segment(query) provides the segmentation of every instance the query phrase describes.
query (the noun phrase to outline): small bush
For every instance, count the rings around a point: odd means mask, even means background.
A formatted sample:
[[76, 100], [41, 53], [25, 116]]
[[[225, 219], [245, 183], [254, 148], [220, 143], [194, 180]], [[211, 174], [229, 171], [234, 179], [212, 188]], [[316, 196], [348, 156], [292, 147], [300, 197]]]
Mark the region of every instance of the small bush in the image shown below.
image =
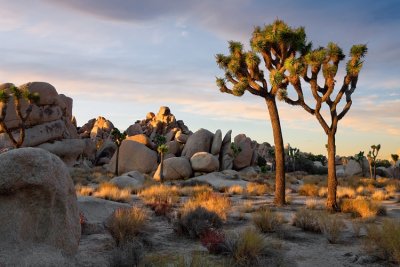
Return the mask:
[[243, 204], [239, 207], [239, 211], [243, 213], [250, 213], [254, 211], [255, 209], [254, 205], [253, 207], [253, 202], [249, 200], [245, 200], [247, 201], [240, 202]]
[[186, 186], [179, 189], [179, 194], [182, 196], [195, 196], [201, 194], [205, 192], [212, 192], [213, 190], [210, 186], [206, 185], [197, 185], [193, 186]]
[[224, 245], [225, 237], [224, 233], [219, 231], [211, 230], [207, 231], [201, 235], [200, 240], [203, 246], [207, 248], [208, 251], [212, 254], [220, 254], [225, 252], [226, 250]]
[[269, 189], [269, 188], [267, 184], [263, 184], [255, 183], [250, 182], [249, 184], [248, 182], [246, 189], [246, 193], [251, 196], [261, 196], [267, 193]]
[[203, 207], [199, 206], [194, 209], [186, 212], [181, 216], [175, 224], [175, 231], [180, 234], [184, 234], [189, 236], [192, 238], [196, 238], [200, 237], [210, 231], [213, 231], [222, 227], [222, 219], [215, 212], [207, 210]]
[[342, 212], [349, 213], [356, 217], [369, 218], [381, 215], [385, 215], [387, 213], [386, 212], [385, 208], [377, 204], [366, 199], [343, 199], [340, 204], [340, 205]]
[[318, 191], [318, 196], [321, 197], [327, 197], [328, 191], [327, 187], [320, 187]]
[[220, 194], [212, 192], [204, 192], [191, 198], [186, 202], [184, 204], [181, 210], [181, 213], [184, 214], [196, 209], [198, 207], [202, 207], [209, 211], [216, 213], [221, 219], [226, 220], [227, 214], [230, 208], [231, 204], [229, 198]]
[[374, 192], [371, 196], [372, 199], [377, 201], [381, 201], [390, 199], [390, 195], [385, 192], [382, 190], [378, 190]]
[[321, 233], [321, 229], [319, 221], [320, 216], [320, 212], [309, 210], [302, 208], [304, 209], [299, 209], [294, 215], [292, 224], [295, 226], [300, 228], [304, 230], [304, 231], [308, 231], [317, 233]]
[[144, 254], [143, 246], [140, 242], [131, 241], [130, 242], [114, 249], [111, 255], [110, 262], [110, 266], [113, 267], [126, 267], [139, 266], [140, 263], [143, 258]]
[[317, 186], [313, 184], [305, 184], [301, 186], [300, 185], [299, 192], [298, 190], [299, 195], [306, 196], [318, 196], [319, 191], [318, 186]]
[[156, 185], [145, 189], [141, 190], [138, 195], [145, 203], [145, 204], [149, 206], [154, 210], [157, 215], [164, 215], [171, 211], [173, 205], [178, 202], [179, 198], [179, 191], [177, 187], [173, 186], [160, 185]]
[[239, 195], [243, 194], [244, 190], [244, 188], [242, 186], [238, 185], [234, 185], [230, 187], [229, 187], [227, 191], [228, 194], [233, 195]]
[[133, 240], [139, 233], [143, 231], [146, 222], [148, 218], [146, 211], [138, 207], [133, 207], [131, 208], [120, 208], [115, 211], [110, 218], [107, 225], [110, 232], [113, 237], [118, 245], [124, 245], [128, 242]]
[[96, 197], [119, 202], [125, 202], [127, 203], [131, 201], [131, 191], [128, 189], [119, 189], [116, 185], [109, 183], [102, 183], [96, 190], [92, 195]]
[[275, 212], [273, 212], [269, 209], [264, 209], [266, 210], [261, 210], [257, 212], [253, 215], [253, 222], [256, 227], [262, 232], [265, 233], [269, 232], [273, 232], [279, 228], [284, 222], [284, 219], [282, 215]]
[[356, 190], [357, 194], [361, 195], [362, 196], [367, 196], [371, 194], [371, 193], [365, 186], [361, 185], [359, 186], [358, 186]]
[[345, 225], [342, 219], [338, 218], [337, 215], [328, 215], [326, 214], [319, 217], [319, 224], [322, 232], [330, 243], [337, 243], [342, 233], [343, 228], [345, 228]]
[[400, 221], [393, 219], [386, 219], [381, 226], [375, 225], [371, 225], [366, 227], [367, 235], [364, 244], [364, 248], [368, 253], [372, 253], [384, 259], [390, 259], [400, 264]]
[[285, 201], [287, 205], [290, 205], [292, 203], [293, 199], [292, 197], [286, 194], [285, 197]]
[[351, 222], [351, 223], [355, 238], [356, 237], [360, 237], [361, 229], [363, 228], [363, 224], [361, 220], [356, 219]]
[[337, 186], [337, 196], [339, 199], [344, 198], [355, 198], [356, 196], [356, 192], [353, 188], [349, 187], [343, 187], [339, 186], [338, 188]]
[[94, 193], [95, 189], [89, 186], [76, 185], [78, 186], [75, 186], [77, 196], [90, 196]]

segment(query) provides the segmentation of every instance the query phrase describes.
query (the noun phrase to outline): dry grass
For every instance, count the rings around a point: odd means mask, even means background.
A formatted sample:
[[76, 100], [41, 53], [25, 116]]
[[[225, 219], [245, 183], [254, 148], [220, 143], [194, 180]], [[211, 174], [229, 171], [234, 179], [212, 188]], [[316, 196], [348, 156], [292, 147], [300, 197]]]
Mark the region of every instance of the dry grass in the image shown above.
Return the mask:
[[309, 209], [322, 209], [323, 207], [323, 205], [318, 199], [314, 198], [307, 198], [305, 202], [306, 208]]
[[242, 202], [241, 201], [241, 206], [239, 207], [239, 211], [242, 213], [249, 213], [254, 212], [255, 208], [253, 205], [253, 202], [250, 200], [246, 200]]
[[371, 193], [371, 191], [366, 187], [362, 185], [361, 185], [357, 187], [356, 191], [358, 195], [365, 196], [369, 196]]
[[356, 219], [354, 220], [352, 220], [351, 223], [352, 229], [355, 237], [360, 237], [360, 235], [361, 231], [364, 226], [364, 224], [362, 220]]
[[399, 192], [399, 188], [398, 184], [391, 183], [393, 184], [388, 184], [385, 188], [386, 192], [387, 191], [390, 196], [394, 196], [395, 195], [398, 190]]
[[371, 218], [379, 215], [383, 215], [387, 212], [386, 211], [382, 206], [376, 203], [366, 199], [362, 199], [361, 198], [357, 199], [344, 199], [342, 200], [340, 205], [342, 212], [349, 213], [356, 217], [369, 218]]
[[221, 218], [224, 220], [226, 220], [228, 212], [231, 206], [231, 203], [228, 197], [212, 192], [204, 192], [189, 199], [188, 201], [184, 203], [181, 210], [181, 214], [185, 214], [191, 211], [196, 209], [198, 207], [202, 207], [209, 211], [214, 212]]
[[288, 205], [292, 204], [293, 200], [292, 196], [291, 196], [287, 194], [285, 196], [285, 201], [287, 205]]
[[342, 219], [341, 219], [336, 215], [329, 215], [325, 213], [326, 214], [322, 214], [319, 218], [319, 224], [322, 232], [330, 243], [337, 243], [341, 236], [342, 232], [345, 227], [345, 225]]
[[142, 190], [138, 193], [138, 195], [146, 204], [151, 205], [159, 204], [164, 203], [172, 205], [178, 202], [179, 198], [179, 189], [175, 186], [158, 185], [154, 185], [154, 186], [149, 187]]
[[253, 222], [256, 227], [262, 232], [264, 233], [273, 232], [279, 228], [284, 222], [284, 218], [281, 214], [274, 212], [273, 212], [269, 209], [265, 209], [257, 212], [253, 215]]
[[318, 191], [318, 196], [321, 197], [327, 197], [328, 191], [327, 187], [320, 187]]
[[130, 189], [119, 189], [116, 185], [109, 183], [103, 183], [99, 185], [99, 186], [93, 194], [94, 197], [96, 197], [119, 202], [125, 202], [127, 203], [131, 201], [131, 193]]
[[306, 175], [308, 176], [304, 176], [302, 180], [303, 180], [304, 184], [310, 184], [322, 186], [326, 186], [326, 175]]
[[337, 196], [339, 199], [344, 198], [355, 198], [356, 196], [356, 192], [353, 188], [349, 187], [344, 187], [338, 186], [337, 189]]
[[121, 208], [116, 210], [111, 217], [108, 223], [108, 227], [118, 246], [126, 243], [130, 241], [142, 231], [148, 218], [146, 211], [138, 207], [133, 207], [131, 208]]
[[242, 186], [238, 185], [234, 185], [232, 186], [227, 189], [227, 193], [231, 195], [239, 195], [243, 194], [244, 190], [244, 188]]
[[378, 201], [381, 201], [390, 199], [391, 196], [384, 191], [382, 190], [378, 190], [376, 191], [371, 195], [371, 199]]
[[300, 185], [299, 192], [298, 190], [299, 195], [306, 196], [314, 196], [314, 197], [319, 195], [319, 191], [318, 186], [317, 186], [313, 184], [305, 184], [301, 186]]
[[88, 186], [79, 185], [75, 186], [75, 188], [77, 196], [90, 196], [94, 193], [95, 189], [89, 186]]
[[309, 210], [302, 208], [297, 211], [294, 216], [293, 219], [292, 223], [293, 225], [302, 229], [305, 231], [307, 231], [319, 233], [321, 232], [321, 228], [319, 222], [319, 220], [321, 212], [320, 212]]
[[390, 259], [400, 264], [400, 221], [393, 219], [386, 219], [381, 226], [375, 225], [371, 225], [366, 227], [367, 235], [364, 244], [364, 249], [369, 253], [375, 254], [383, 259]]
[[193, 186], [187, 186], [180, 188], [179, 189], [179, 194], [182, 196], [195, 196], [199, 194], [201, 194], [205, 192], [212, 192], [213, 190], [210, 186], [206, 185], [197, 185]]
[[246, 194], [250, 196], [261, 196], [265, 194], [269, 191], [269, 186], [266, 184], [264, 184], [254, 183], [251, 182], [247, 184], [246, 190]]

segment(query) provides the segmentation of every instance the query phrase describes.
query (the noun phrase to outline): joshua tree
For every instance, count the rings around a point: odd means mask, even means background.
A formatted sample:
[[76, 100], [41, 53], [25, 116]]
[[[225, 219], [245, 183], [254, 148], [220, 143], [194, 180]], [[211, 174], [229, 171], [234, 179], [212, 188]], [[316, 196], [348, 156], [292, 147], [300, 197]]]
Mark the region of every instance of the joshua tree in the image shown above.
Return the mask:
[[399, 159], [399, 155], [395, 154], [391, 154], [391, 156], [393, 163], [393, 178], [396, 178], [397, 177], [396, 172], [396, 168], [397, 168], [396, 164]]
[[[337, 131], [338, 123], [347, 113], [352, 105], [352, 101], [351, 97], [356, 88], [359, 73], [362, 67], [363, 63], [361, 59], [365, 56], [367, 49], [366, 45], [354, 45], [350, 51], [350, 59], [347, 63], [346, 67], [346, 71], [343, 83], [335, 96], [333, 95], [336, 81], [335, 79], [338, 69], [339, 64], [345, 57], [340, 47], [334, 43], [329, 43], [326, 48], [320, 47], [316, 49], [312, 49], [311, 43], [305, 45], [306, 36], [304, 32], [304, 29], [300, 28], [302, 33], [302, 46], [304, 49], [299, 52], [293, 49], [291, 41], [293, 38], [289, 30], [283, 31], [285, 41], [274, 47], [275, 53], [285, 55], [285, 61], [272, 76], [277, 88], [279, 88], [278, 93], [281, 97], [286, 102], [292, 105], [299, 105], [312, 115], [315, 116], [322, 127], [328, 138], [327, 146], [328, 156], [328, 194], [326, 206], [328, 210], [334, 211], [338, 210], [336, 199], [337, 182], [335, 164], [336, 147], [335, 142], [335, 136]], [[311, 107], [306, 103], [302, 84], [304, 82], [310, 86], [312, 97], [315, 101], [315, 106]], [[288, 95], [287, 91], [288, 85], [292, 85], [294, 92], [297, 96], [296, 100], [291, 99]], [[324, 119], [321, 110], [324, 103], [329, 111], [328, 120]], [[344, 95], [346, 99], [346, 103], [342, 110], [338, 110], [338, 106]], [[280, 22], [281, 29], [290, 29], [284, 22]]]
[[160, 156], [160, 182], [163, 183], [164, 181], [163, 167], [164, 163], [164, 156], [168, 151], [168, 147], [166, 144], [166, 140], [165, 136], [159, 135], [157, 134], [155, 137], [155, 141], [157, 146], [157, 150]]
[[362, 172], [362, 176], [364, 176], [364, 163], [363, 165], [364, 157], [364, 151], [360, 151], [359, 153], [354, 156], [354, 158], [359, 164], [361, 168]]
[[[264, 98], [268, 109], [273, 133], [275, 149], [276, 174], [275, 205], [281, 205], [285, 204], [285, 166], [283, 140], [279, 115], [276, 102], [276, 98], [279, 94], [282, 82], [282, 75], [281, 71], [284, 67], [284, 64], [288, 57], [297, 52], [303, 52], [306, 48], [304, 28], [293, 29], [288, 27], [281, 20], [277, 20], [272, 24], [255, 28], [250, 41], [251, 51], [244, 51], [242, 43], [232, 41], [229, 42], [230, 55], [216, 54], [216, 61], [219, 67], [225, 71], [225, 78], [216, 78], [216, 82], [221, 92], [230, 94], [236, 96], [242, 96], [246, 91], [254, 95]], [[263, 64], [265, 68], [269, 73], [269, 82], [260, 66], [261, 62], [260, 56], [263, 60]]]
[[125, 131], [122, 134], [118, 128], [114, 128], [111, 132], [111, 135], [114, 141], [117, 146], [116, 155], [116, 162], [115, 171], [115, 175], [118, 175], [119, 169], [119, 150], [123, 140], [125, 139], [127, 135]]
[[[30, 93], [27, 89], [23, 90], [11, 84], [8, 90], [4, 89], [0, 91], [0, 102], [2, 105], [0, 112], [0, 127], [6, 132], [14, 147], [19, 148], [21, 147], [25, 139], [26, 122], [30, 115], [33, 109], [33, 105], [38, 103], [40, 98], [38, 93]], [[16, 113], [19, 120], [21, 121], [18, 127], [19, 129], [19, 136], [17, 140], [12, 134], [12, 130], [8, 128], [5, 122], [5, 118], [7, 114], [7, 109], [10, 98], [13, 98], [13, 102]], [[28, 102], [28, 106], [23, 114], [22, 110], [22, 106], [21, 102], [24, 98]]]
[[292, 148], [289, 144], [288, 146], [288, 156], [290, 160], [292, 163], [292, 167], [294, 172], [295, 170], [295, 166], [296, 168], [295, 162], [296, 164], [296, 159], [298, 158], [300, 154], [300, 150], [297, 148]]
[[[372, 145], [371, 148], [372, 150], [369, 151], [367, 157], [369, 163], [371, 179], [373, 178], [376, 179], [376, 161], [379, 151], [381, 147], [381, 145], [379, 144], [377, 145]], [[372, 171], [372, 166], [374, 167], [373, 172]]]

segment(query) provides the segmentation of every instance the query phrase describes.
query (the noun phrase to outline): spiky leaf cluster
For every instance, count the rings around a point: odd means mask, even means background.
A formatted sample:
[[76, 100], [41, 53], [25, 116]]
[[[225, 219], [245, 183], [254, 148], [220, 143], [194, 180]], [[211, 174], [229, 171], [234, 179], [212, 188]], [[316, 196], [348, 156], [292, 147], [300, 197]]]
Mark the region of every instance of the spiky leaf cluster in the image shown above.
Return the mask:
[[111, 132], [111, 135], [114, 141], [118, 147], [121, 145], [123, 140], [126, 139], [127, 133], [125, 131], [121, 133], [119, 129], [118, 128], [114, 128]]
[[158, 146], [157, 149], [158, 153], [163, 154], [167, 153], [168, 151], [168, 146], [166, 144], [162, 144]]
[[0, 90], [0, 102], [3, 103], [7, 103], [9, 101], [10, 95], [5, 91], [7, 90], [2, 89], [4, 90]]

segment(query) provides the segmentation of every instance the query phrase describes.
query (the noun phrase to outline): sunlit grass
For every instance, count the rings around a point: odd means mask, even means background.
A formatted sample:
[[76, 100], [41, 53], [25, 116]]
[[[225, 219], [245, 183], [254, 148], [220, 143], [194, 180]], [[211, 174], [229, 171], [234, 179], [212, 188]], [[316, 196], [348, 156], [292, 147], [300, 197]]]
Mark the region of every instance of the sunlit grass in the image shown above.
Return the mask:
[[119, 202], [130, 202], [131, 200], [131, 193], [130, 189], [119, 189], [116, 185], [109, 183], [103, 183], [99, 185], [99, 186], [93, 194], [94, 197], [96, 197]]

